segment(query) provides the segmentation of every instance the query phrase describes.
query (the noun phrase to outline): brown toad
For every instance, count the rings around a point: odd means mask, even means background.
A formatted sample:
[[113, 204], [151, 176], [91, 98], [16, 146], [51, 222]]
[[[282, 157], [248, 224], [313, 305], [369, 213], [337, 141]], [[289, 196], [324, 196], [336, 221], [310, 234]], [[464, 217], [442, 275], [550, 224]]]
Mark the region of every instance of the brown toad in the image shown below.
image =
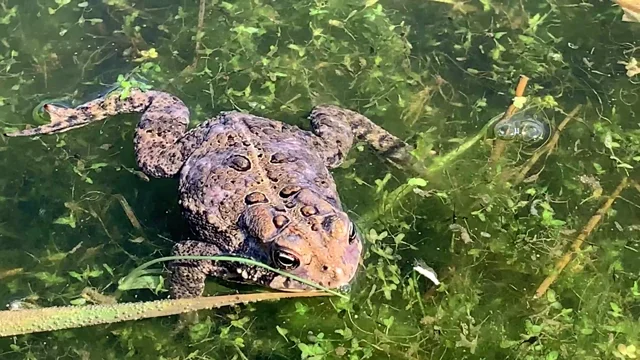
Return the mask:
[[[158, 178], [167, 178], [179, 175], [179, 201], [188, 224], [196, 238], [177, 243], [173, 249], [174, 255], [232, 255], [250, 258], [284, 270], [300, 277], [330, 288], [337, 288], [349, 283], [356, 273], [362, 250], [362, 243], [353, 224], [342, 209], [334, 181], [328, 170], [340, 165], [352, 145], [354, 137], [368, 142], [377, 150], [402, 161], [407, 155], [408, 146], [360, 114], [331, 105], [315, 106], [310, 116], [312, 132], [269, 119], [238, 112], [225, 112], [188, 131], [189, 111], [180, 99], [165, 92], [133, 90], [125, 99], [115, 92], [74, 108], [67, 108], [47, 104], [44, 108], [51, 118], [51, 124], [12, 133], [7, 136], [27, 136], [62, 132], [121, 113], [143, 113], [135, 133], [135, 149], [137, 164], [145, 174]], [[171, 264], [170, 293], [175, 298], [201, 296], [206, 276], [211, 275], [229, 280], [259, 284], [282, 290], [307, 289], [306, 285], [263, 269], [232, 262], [216, 262], [197, 260], [180, 260]]]

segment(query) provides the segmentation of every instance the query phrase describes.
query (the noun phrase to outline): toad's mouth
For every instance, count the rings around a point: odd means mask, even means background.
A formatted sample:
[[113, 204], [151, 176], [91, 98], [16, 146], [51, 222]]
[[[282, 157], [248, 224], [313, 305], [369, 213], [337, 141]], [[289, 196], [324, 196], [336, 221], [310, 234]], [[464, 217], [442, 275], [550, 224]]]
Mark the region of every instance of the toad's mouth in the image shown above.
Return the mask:
[[[309, 287], [309, 289], [295, 288], [280, 288], [276, 289], [279, 291], [286, 292], [302, 292], [314, 289], [313, 287]], [[315, 289], [318, 290], [320, 289]]]
[[269, 284], [269, 288], [270, 287], [276, 290], [287, 292], [300, 292], [314, 290], [321, 290], [320, 288], [303, 283], [293, 279], [286, 276], [277, 275]]
[[[286, 278], [290, 281], [287, 286], [283, 287], [275, 287], [274, 289], [279, 291], [292, 293], [308, 291], [323, 291], [323, 288], [341, 293], [345, 293], [346, 294], [350, 292], [352, 288], [351, 282], [337, 287], [325, 287], [320, 285], [320, 287], [311, 286], [292, 279]], [[273, 285], [273, 281], [270, 285]]]
[[[337, 290], [341, 291], [350, 289], [357, 276], [358, 269], [357, 267], [352, 271], [348, 270], [351, 274], [351, 276], [346, 276], [339, 279], [318, 278], [314, 279], [309, 277], [304, 273], [288, 272], [285, 270], [281, 270], [300, 279], [300, 280], [292, 278], [287, 275], [276, 274], [271, 280], [266, 283], [267, 286], [275, 290], [291, 292], [295, 292], [315, 290]], [[341, 273], [346, 269], [336, 268]]]

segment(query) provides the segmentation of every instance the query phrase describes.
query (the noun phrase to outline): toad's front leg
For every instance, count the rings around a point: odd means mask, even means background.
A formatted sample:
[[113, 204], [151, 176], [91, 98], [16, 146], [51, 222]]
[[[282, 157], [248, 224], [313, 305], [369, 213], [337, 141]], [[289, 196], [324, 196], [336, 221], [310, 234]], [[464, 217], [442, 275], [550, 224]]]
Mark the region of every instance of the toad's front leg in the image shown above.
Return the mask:
[[413, 163], [413, 158], [410, 152], [413, 148], [363, 115], [356, 112], [333, 105], [319, 105], [314, 108], [309, 116], [314, 133], [323, 139], [323, 143], [317, 145], [319, 152], [323, 154], [325, 159], [325, 165], [330, 168], [334, 168], [340, 165], [353, 144], [353, 138], [364, 141], [385, 158], [396, 164], [407, 165]]
[[[200, 297], [203, 293], [207, 276], [221, 276], [225, 270], [215, 265], [213, 261], [207, 260], [177, 260], [171, 263], [170, 268], [171, 273], [170, 278], [170, 296], [177, 299], [182, 298]], [[178, 243], [173, 247], [173, 256], [212, 256], [223, 255], [217, 246], [211, 243], [199, 241], [187, 240]]]
[[[175, 260], [169, 265], [170, 271], [169, 283], [170, 287], [170, 297], [175, 299], [200, 297], [203, 293], [205, 286], [207, 276], [220, 276], [225, 270], [216, 266], [213, 261], [207, 260]], [[173, 256], [214, 256], [223, 254], [218, 247], [211, 243], [190, 240], [186, 240], [176, 244], [173, 248]], [[179, 325], [174, 332], [179, 333], [187, 327], [199, 323], [199, 317], [198, 312], [193, 311], [179, 315]]]
[[43, 108], [50, 116], [50, 124], [6, 134], [11, 137], [40, 135], [66, 132], [115, 115], [129, 113], [143, 113], [137, 126], [135, 136], [135, 151], [138, 165], [145, 174], [155, 177], [171, 177], [177, 174], [185, 160], [194, 149], [194, 144], [200, 138], [198, 128], [187, 133], [187, 128], [189, 120], [189, 110], [181, 100], [170, 94], [157, 91], [149, 91], [145, 92], [133, 89], [126, 98], [122, 98], [120, 93], [112, 93], [73, 108], [68, 108], [47, 104]]

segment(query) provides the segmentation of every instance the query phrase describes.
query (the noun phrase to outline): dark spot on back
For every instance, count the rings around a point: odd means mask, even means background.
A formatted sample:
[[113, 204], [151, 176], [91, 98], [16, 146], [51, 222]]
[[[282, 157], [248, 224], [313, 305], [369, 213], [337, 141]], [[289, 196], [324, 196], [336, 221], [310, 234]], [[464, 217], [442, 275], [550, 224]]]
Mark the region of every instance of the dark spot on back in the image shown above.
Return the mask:
[[338, 218], [334, 215], [330, 215], [332, 216], [328, 216], [322, 221], [322, 225], [323, 227], [326, 231], [330, 231], [332, 228], [334, 223], [337, 219]]
[[298, 193], [301, 189], [301, 187], [296, 185], [289, 185], [285, 187], [280, 191], [280, 196], [283, 198], [287, 198]]
[[322, 177], [319, 177], [315, 179], [316, 186], [317, 185], [325, 188], [329, 187], [329, 183], [326, 178]]
[[331, 204], [336, 207], [338, 207], [338, 202], [336, 198], [332, 196], [325, 196], [325, 200]]
[[251, 168], [251, 164], [250, 160], [246, 157], [241, 155], [234, 155], [228, 159], [228, 163], [230, 167], [238, 171], [247, 171]]
[[272, 171], [268, 171], [266, 175], [272, 182], [278, 182], [280, 179], [279, 174], [276, 172]]
[[276, 227], [281, 228], [286, 225], [289, 221], [289, 220], [286, 216], [282, 215], [278, 215], [273, 218], [273, 222]]
[[245, 203], [249, 205], [255, 204], [258, 203], [267, 203], [268, 201], [267, 197], [263, 194], [259, 192], [255, 192], [251, 193], [245, 197]]
[[281, 153], [277, 152], [279, 153], [274, 153], [271, 157], [270, 162], [276, 164], [283, 163], [287, 160], [285, 155], [282, 153]]
[[303, 207], [300, 210], [302, 214], [303, 215], [307, 217], [310, 216], [317, 214], [318, 211], [317, 210], [314, 206], [307, 205]]

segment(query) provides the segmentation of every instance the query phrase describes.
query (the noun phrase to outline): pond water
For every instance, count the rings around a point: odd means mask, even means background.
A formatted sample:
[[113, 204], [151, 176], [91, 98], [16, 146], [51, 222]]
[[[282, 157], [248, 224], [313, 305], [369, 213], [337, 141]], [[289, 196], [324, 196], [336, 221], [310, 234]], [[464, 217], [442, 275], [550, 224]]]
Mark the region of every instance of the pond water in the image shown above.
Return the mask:
[[[163, 0], [0, 0], [0, 125], [5, 132], [45, 123], [39, 105], [46, 100], [74, 106], [117, 88], [145, 85], [177, 95], [189, 106], [195, 125], [222, 111], [237, 109], [308, 128], [305, 117], [315, 104], [329, 102], [358, 111], [414, 146], [419, 167], [395, 168], [362, 143], [353, 148], [346, 162], [333, 172], [343, 202], [366, 242], [362, 266], [346, 302], [335, 297], [256, 303], [200, 312], [198, 322], [179, 330], [175, 316], [4, 338], [0, 339], [0, 359], [630, 359], [640, 356], [640, 184], [640, 86], [640, 23], [622, 22], [622, 9], [608, 0], [449, 0], [201, 0], [175, 1]], [[138, 116], [123, 115], [62, 134], [27, 138], [0, 138], [0, 305], [31, 306], [85, 305], [97, 300], [85, 295], [87, 287], [123, 302], [165, 299], [167, 283], [152, 289], [117, 291], [117, 281], [143, 262], [169, 254], [174, 242], [187, 236], [177, 202], [177, 181], [148, 179], [136, 169], [132, 136]], [[493, 140], [493, 125], [512, 103], [548, 127], [552, 136], [542, 144]], [[206, 290], [209, 295], [258, 291], [256, 287], [233, 285], [209, 279]], [[568, 260], [546, 292], [538, 288], [566, 254]], [[413, 269], [417, 261], [434, 269], [441, 283], [437, 285]], [[529, 78], [523, 97], [514, 93], [521, 76]]]

